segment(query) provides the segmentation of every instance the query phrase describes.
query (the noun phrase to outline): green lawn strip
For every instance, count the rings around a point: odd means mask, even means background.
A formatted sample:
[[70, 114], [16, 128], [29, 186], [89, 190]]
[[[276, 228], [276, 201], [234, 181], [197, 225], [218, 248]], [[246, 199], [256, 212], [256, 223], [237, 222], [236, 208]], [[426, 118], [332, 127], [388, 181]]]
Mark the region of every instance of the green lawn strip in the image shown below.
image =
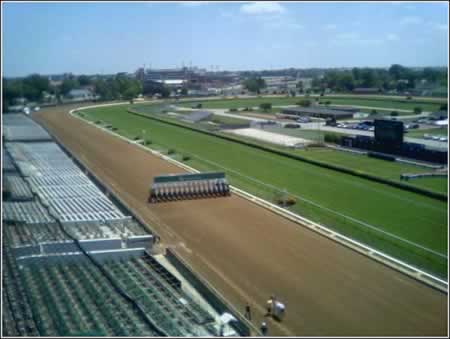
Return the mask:
[[[368, 157], [367, 155], [362, 155], [346, 152], [333, 150], [328, 148], [322, 148], [318, 149], [310, 148], [307, 150], [300, 150], [294, 151], [304, 157], [330, 163], [340, 166], [347, 167], [385, 178], [400, 181], [400, 175], [404, 173], [425, 173], [432, 172], [433, 170], [423, 167], [403, 163], [386, 161]], [[414, 185], [442, 193], [446, 193], [447, 189], [447, 178], [440, 177], [430, 181], [426, 180], [422, 181], [419, 179], [408, 181], [408, 184]]]
[[[423, 111], [436, 111], [440, 109], [440, 104], [435, 103], [417, 102], [412, 101], [388, 100], [380, 100], [368, 99], [356, 98], [334, 97], [325, 97], [321, 98], [320, 102], [324, 103], [328, 101], [333, 105], [346, 105], [365, 106], [377, 108], [381, 108], [390, 109], [390, 108], [397, 109], [408, 110], [413, 111], [415, 107], [421, 107]], [[400, 114], [405, 114], [402, 112], [398, 112], [400, 116]]]
[[[416, 107], [421, 107], [423, 111], [434, 111], [439, 110], [441, 103], [437, 103], [402, 99], [390, 99], [359, 97], [338, 97], [324, 96], [322, 97], [310, 97], [310, 101], [316, 101], [316, 98], [320, 98], [320, 102], [324, 103], [328, 101], [332, 104], [347, 105], [366, 106], [375, 108], [388, 108], [408, 110], [412, 111]], [[236, 108], [255, 107], [267, 102], [275, 106], [295, 105], [301, 100], [307, 98], [298, 96], [299, 97], [271, 97], [228, 99], [207, 100], [183, 101], [178, 103], [179, 106], [192, 107], [194, 104], [201, 103], [203, 108], [220, 108], [225, 109]]]
[[447, 194], [448, 184], [448, 176], [446, 177], [427, 177], [411, 179], [408, 182], [408, 184], [413, 185], [420, 187], [424, 187], [431, 190]]
[[448, 127], [443, 127], [441, 128], [420, 129], [410, 129], [407, 134], [405, 134], [406, 137], [419, 138], [423, 138], [424, 134], [434, 135], [447, 136], [448, 138]]
[[213, 115], [213, 116], [208, 119], [208, 120], [218, 124], [235, 125], [249, 124], [249, 120], [241, 119], [232, 117], [217, 115]]

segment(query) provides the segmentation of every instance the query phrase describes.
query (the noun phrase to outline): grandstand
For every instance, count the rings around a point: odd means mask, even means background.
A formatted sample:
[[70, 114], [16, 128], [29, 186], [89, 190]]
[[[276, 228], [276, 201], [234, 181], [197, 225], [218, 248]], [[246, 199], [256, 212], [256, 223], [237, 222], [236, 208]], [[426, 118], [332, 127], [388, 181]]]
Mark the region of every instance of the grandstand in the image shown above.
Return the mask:
[[[45, 137], [49, 135], [28, 117], [15, 114], [5, 120], [5, 129], [9, 133], [5, 143], [3, 168], [4, 198], [2, 209], [3, 263], [3, 336], [56, 336], [92, 334], [106, 336], [213, 336], [218, 334], [220, 326], [220, 311], [208, 306], [207, 298], [189, 292], [193, 288], [186, 280], [182, 283], [150, 254], [154, 243], [153, 236], [123, 206], [117, 207], [68, 156], [55, 142]], [[211, 173], [198, 176], [197, 180], [226, 185], [224, 175]], [[228, 335], [239, 335], [237, 328], [226, 325]], [[156, 180], [160, 185], [168, 182], [167, 176]], [[178, 182], [187, 182], [186, 176], [177, 176]]]
[[4, 146], [2, 148], [2, 173], [16, 172], [16, 169], [12, 160], [9, 154], [6, 150]]
[[18, 164], [19, 169], [29, 183], [33, 192], [37, 194], [44, 203], [48, 204], [50, 208], [60, 219], [64, 223], [93, 223], [106, 220], [123, 221], [130, 218], [124, 216], [118, 208], [114, 206], [111, 202], [67, 156], [55, 143], [47, 142], [25, 143], [15, 143], [6, 144], [7, 149]]
[[159, 202], [176, 200], [226, 196], [230, 195], [230, 189], [224, 173], [218, 172], [212, 172], [210, 173], [187, 174], [175, 175], [168, 175], [158, 176], [154, 178], [150, 191], [149, 202]]
[[6, 200], [19, 201], [29, 201], [33, 199], [33, 194], [27, 183], [25, 182], [23, 178], [17, 175], [5, 175], [3, 182], [3, 189], [7, 196]]
[[32, 120], [28, 118], [22, 114], [3, 114], [3, 134], [5, 141], [24, 141], [51, 140], [50, 135], [40, 126]]

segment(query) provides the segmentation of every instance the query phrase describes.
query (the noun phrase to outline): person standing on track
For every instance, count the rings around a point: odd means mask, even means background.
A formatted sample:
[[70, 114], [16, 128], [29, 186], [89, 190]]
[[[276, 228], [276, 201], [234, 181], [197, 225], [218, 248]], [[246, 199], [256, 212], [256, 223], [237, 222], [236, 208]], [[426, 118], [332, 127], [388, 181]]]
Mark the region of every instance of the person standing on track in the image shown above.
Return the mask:
[[273, 312], [273, 308], [275, 304], [276, 300], [274, 296], [272, 295], [267, 301], [267, 311], [266, 316], [271, 316]]
[[245, 307], [245, 316], [244, 314], [245, 318], [246, 318], [251, 321], [251, 309], [249, 304], [247, 303]]
[[263, 336], [266, 336], [268, 332], [268, 328], [266, 323], [264, 320], [261, 324], [261, 325], [260, 329]]
[[281, 321], [282, 321], [283, 318], [285, 313], [285, 305], [282, 303], [278, 301], [276, 301], [274, 305], [274, 309], [273, 316], [276, 320]]

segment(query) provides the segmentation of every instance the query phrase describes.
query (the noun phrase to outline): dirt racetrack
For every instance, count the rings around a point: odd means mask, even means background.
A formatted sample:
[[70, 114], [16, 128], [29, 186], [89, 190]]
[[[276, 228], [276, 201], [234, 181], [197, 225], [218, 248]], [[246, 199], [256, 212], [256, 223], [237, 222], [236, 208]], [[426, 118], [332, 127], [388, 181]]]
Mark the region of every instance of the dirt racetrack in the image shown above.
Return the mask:
[[328, 336], [381, 336], [390, 335], [413, 336], [444, 336], [447, 332], [447, 295], [425, 285], [317, 234], [303, 227], [235, 195], [227, 198], [173, 202], [149, 205], [147, 201], [149, 184], [154, 176], [166, 173], [179, 173], [183, 170], [135, 146], [68, 115], [69, 107], [48, 109], [34, 114], [34, 118], [41, 123], [130, 206], [161, 236], [163, 242], [173, 248], [239, 310], [243, 311], [246, 301], [252, 306], [252, 320], [258, 327], [264, 316], [265, 302], [272, 293], [286, 304], [286, 317], [282, 323], [269, 322], [269, 335]]

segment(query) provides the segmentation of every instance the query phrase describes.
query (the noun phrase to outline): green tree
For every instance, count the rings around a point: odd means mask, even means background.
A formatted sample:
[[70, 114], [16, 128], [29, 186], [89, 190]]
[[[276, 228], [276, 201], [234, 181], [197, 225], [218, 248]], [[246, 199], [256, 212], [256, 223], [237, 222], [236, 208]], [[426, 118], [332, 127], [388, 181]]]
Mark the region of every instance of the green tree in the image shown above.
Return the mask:
[[430, 67], [427, 67], [423, 69], [423, 73], [422, 74], [423, 78], [427, 80], [427, 81], [434, 82], [438, 81], [440, 75], [438, 70], [435, 69]]
[[44, 91], [48, 91], [50, 86], [49, 81], [47, 77], [40, 76], [39, 74], [33, 74], [23, 79], [22, 83], [23, 89], [23, 94], [28, 100], [35, 101], [40, 100]]
[[125, 91], [123, 95], [123, 98], [126, 100], [131, 100], [137, 97], [137, 96], [140, 92], [138, 87], [134, 86], [129, 86]]
[[76, 78], [70, 77], [64, 79], [61, 85], [61, 93], [66, 96], [70, 91], [79, 87], [79, 84]]
[[92, 84], [91, 78], [89, 76], [85, 75], [81, 75], [79, 76], [78, 77], [78, 82], [80, 86], [87, 86]]
[[167, 86], [163, 85], [161, 89], [161, 92], [160, 93], [163, 98], [165, 98], [169, 97], [171, 92], [169, 88]]
[[414, 110], [414, 114], [418, 114], [422, 113], [422, 108], [420, 107], [415, 107]]
[[261, 103], [259, 106], [261, 110], [264, 110], [262, 111], [267, 112], [271, 110], [272, 106], [272, 104], [270, 103]]
[[110, 90], [107, 85], [105, 80], [101, 79], [99, 79], [94, 82], [94, 91], [96, 95], [101, 96], [99, 97], [103, 100], [107, 100], [112, 99], [111, 91]]
[[3, 79], [2, 89], [3, 87], [2, 96], [2, 100], [4, 104], [6, 107], [10, 106], [14, 104], [15, 99], [21, 97], [22, 93], [22, 82], [18, 80], [8, 80], [4, 78]]
[[394, 78], [392, 79], [399, 80], [405, 78], [406, 76], [407, 71], [406, 68], [400, 65], [396, 64], [390, 66], [388, 73]]
[[297, 102], [297, 105], [304, 107], [310, 107], [312, 103], [311, 104], [311, 100], [307, 99], [302, 99], [304, 100], [299, 100], [301, 101]]
[[265, 80], [260, 77], [251, 77], [253, 78], [246, 79], [243, 83], [244, 86], [248, 91], [260, 94], [261, 89], [265, 88], [266, 86]]

